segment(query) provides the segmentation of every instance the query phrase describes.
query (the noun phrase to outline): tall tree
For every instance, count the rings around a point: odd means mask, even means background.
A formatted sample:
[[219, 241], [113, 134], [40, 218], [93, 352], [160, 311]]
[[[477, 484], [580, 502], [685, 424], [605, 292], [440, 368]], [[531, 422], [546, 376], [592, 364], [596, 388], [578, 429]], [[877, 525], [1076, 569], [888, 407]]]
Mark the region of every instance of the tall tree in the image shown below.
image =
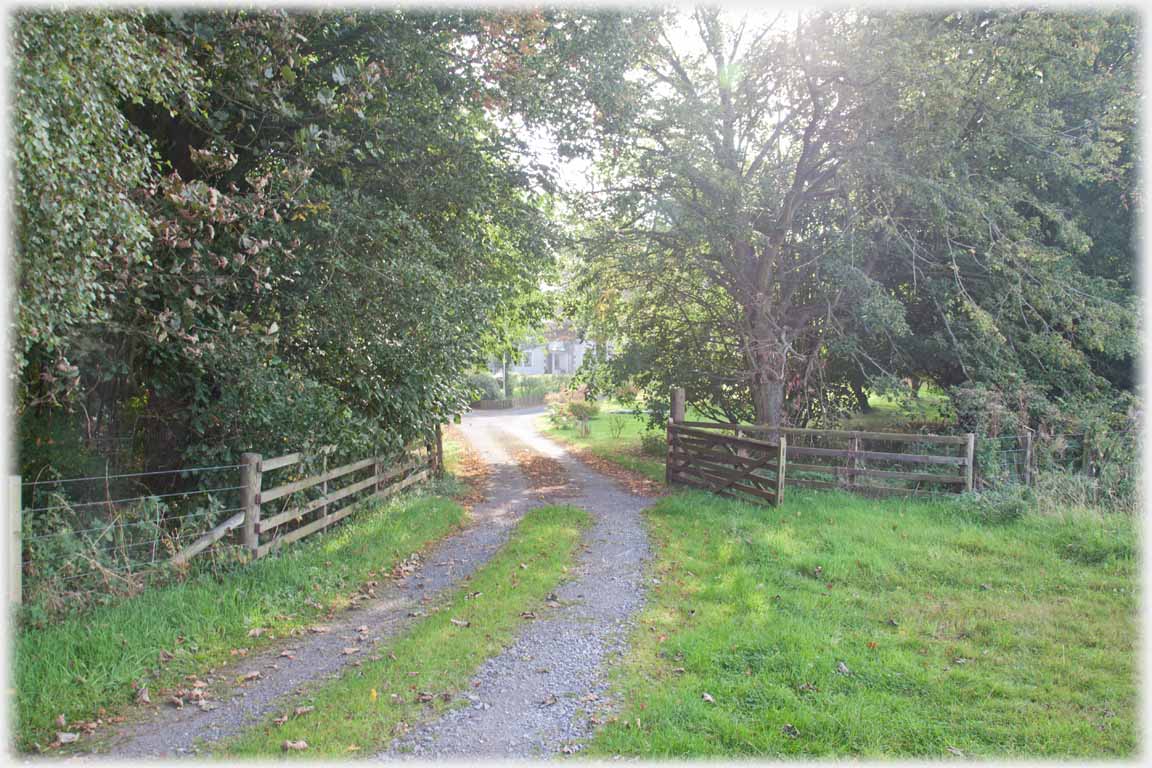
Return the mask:
[[[624, 321], [619, 329], [631, 348], [615, 364], [627, 373], [630, 359], [660, 366], [647, 380], [696, 384], [698, 397], [731, 414], [744, 405], [759, 422], [779, 424], [786, 411], [800, 421], [852, 404], [864, 383], [907, 376], [928, 377], [948, 387], [983, 380], [1028, 380], [1046, 397], [1107, 387], [1096, 371], [1132, 354], [1134, 301], [1121, 279], [1126, 261], [1114, 238], [1098, 260], [1078, 203], [1092, 188], [1128, 200], [1134, 126], [1134, 25], [1124, 15], [1020, 12], [892, 14], [851, 11], [754, 19], [699, 9], [671, 20], [651, 43], [640, 78], [647, 94], [637, 117], [611, 136], [606, 191], [587, 212], [599, 227], [586, 277], [603, 322]], [[654, 295], [663, 306], [643, 306]]]

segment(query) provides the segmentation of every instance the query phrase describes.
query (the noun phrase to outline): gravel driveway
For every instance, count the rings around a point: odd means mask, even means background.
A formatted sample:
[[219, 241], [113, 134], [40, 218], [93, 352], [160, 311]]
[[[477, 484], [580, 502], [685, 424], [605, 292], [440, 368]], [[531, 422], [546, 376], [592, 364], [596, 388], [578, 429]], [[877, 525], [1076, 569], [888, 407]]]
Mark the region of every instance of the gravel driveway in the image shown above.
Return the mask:
[[644, 599], [643, 568], [650, 551], [640, 511], [654, 500], [627, 493], [611, 480], [568, 455], [562, 447], [540, 436], [534, 426], [537, 413], [507, 413], [491, 418], [493, 427], [534, 451], [559, 461], [570, 477], [570, 489], [559, 502], [585, 508], [594, 519], [571, 579], [557, 589], [552, 606], [526, 625], [513, 646], [486, 662], [472, 681], [467, 707], [453, 710], [396, 740], [382, 758], [524, 758], [576, 752], [606, 711], [614, 706], [607, 696], [606, 666], [623, 650], [635, 616]]

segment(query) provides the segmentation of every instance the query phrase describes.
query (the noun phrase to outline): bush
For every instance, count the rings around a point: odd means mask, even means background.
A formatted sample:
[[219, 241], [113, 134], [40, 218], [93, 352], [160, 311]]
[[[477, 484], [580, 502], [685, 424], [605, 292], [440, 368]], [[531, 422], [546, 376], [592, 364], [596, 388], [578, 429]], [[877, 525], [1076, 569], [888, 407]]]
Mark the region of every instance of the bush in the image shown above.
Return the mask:
[[666, 435], [658, 431], [653, 430], [641, 434], [641, 452], [645, 455], [657, 457], [666, 455], [667, 449], [667, 440]]
[[568, 403], [568, 411], [580, 426], [580, 431], [583, 436], [587, 436], [589, 433], [588, 421], [598, 415], [600, 409], [598, 404], [594, 402], [585, 400], [574, 400]]
[[474, 392], [479, 392], [478, 399], [493, 400], [503, 399], [503, 393], [499, 382], [492, 374], [485, 372], [477, 372], [468, 375], [466, 382], [469, 389]]

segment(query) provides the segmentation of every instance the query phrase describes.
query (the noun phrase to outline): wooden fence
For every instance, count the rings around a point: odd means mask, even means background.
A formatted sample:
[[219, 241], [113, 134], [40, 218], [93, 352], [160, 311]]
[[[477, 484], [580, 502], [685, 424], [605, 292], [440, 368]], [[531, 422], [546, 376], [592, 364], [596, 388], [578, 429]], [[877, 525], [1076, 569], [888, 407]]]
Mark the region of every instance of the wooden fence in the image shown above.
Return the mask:
[[480, 400], [472, 402], [469, 406], [474, 410], [486, 410], [520, 408], [541, 405], [545, 403], [545, 398], [544, 394], [540, 394], [517, 398], [493, 400]]
[[409, 450], [399, 457], [370, 456], [329, 470], [327, 459], [331, 449], [322, 449], [322, 470], [309, 476], [281, 483], [265, 490], [265, 477], [281, 471], [301, 468], [308, 457], [300, 452], [267, 459], [254, 452], [241, 455], [241, 511], [222, 522], [173, 557], [174, 564], [184, 563], [207, 549], [232, 531], [242, 529], [241, 542], [254, 560], [328, 527], [351, 514], [359, 503], [372, 498], [385, 498], [441, 472], [443, 467], [442, 437], [438, 427], [434, 438], [419, 448]]
[[684, 421], [683, 390], [673, 392], [672, 415], [668, 425], [667, 481], [695, 485], [726, 493], [734, 491], [780, 503], [786, 483], [796, 487], [844, 490], [869, 495], [916, 495], [973, 490], [976, 435], [944, 435], [764, 427], [721, 423]]

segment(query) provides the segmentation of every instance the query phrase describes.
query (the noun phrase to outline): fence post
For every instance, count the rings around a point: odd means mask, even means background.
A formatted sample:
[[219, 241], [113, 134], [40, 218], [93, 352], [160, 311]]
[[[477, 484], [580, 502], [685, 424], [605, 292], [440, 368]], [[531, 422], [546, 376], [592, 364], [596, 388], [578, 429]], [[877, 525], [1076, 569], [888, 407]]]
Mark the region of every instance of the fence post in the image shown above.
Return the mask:
[[19, 606], [22, 602], [22, 520], [21, 497], [21, 476], [17, 475], [9, 477], [8, 502], [9, 532], [9, 601], [11, 606]]
[[1031, 431], [1026, 431], [1023, 435], [1023, 482], [1026, 487], [1030, 487], [1032, 479], [1031, 467], [1032, 463], [1032, 456], [1033, 446], [1032, 448], [1033, 437]]
[[671, 486], [673, 481], [672, 472], [673, 453], [675, 442], [673, 426], [678, 423], [684, 421], [685, 415], [685, 407], [684, 403], [685, 395], [684, 389], [679, 387], [672, 390], [671, 395], [670, 415], [666, 433], [667, 444], [666, 461], [666, 474], [665, 481], [666, 485]]
[[1092, 475], [1092, 433], [1085, 431], [1082, 441], [1082, 472], [1087, 475]]
[[975, 433], [967, 433], [965, 472], [965, 492], [973, 492], [974, 483]]
[[[328, 453], [324, 452], [322, 460], [322, 476], [326, 476], [328, 469]], [[322, 483], [321, 488], [321, 493], [324, 498], [328, 495], [328, 482], [326, 478]], [[328, 515], [329, 504], [324, 504], [321, 508], [321, 517]]]
[[851, 453], [849, 464], [850, 468], [848, 480], [848, 484], [851, 488], [857, 484], [857, 476], [856, 472], [859, 468], [859, 458], [858, 453], [860, 449], [860, 439], [858, 435], [853, 435], [850, 439], [849, 449]]
[[257, 524], [260, 518], [260, 497], [262, 478], [261, 455], [256, 453], [243, 453], [241, 457], [241, 505], [244, 512], [243, 545], [248, 550], [252, 559], [256, 559], [259, 545], [259, 535], [257, 531]]
[[777, 506], [781, 505], [783, 500], [785, 487], [785, 474], [787, 447], [787, 438], [782, 432], [779, 436], [778, 449], [777, 485], [775, 502]]

